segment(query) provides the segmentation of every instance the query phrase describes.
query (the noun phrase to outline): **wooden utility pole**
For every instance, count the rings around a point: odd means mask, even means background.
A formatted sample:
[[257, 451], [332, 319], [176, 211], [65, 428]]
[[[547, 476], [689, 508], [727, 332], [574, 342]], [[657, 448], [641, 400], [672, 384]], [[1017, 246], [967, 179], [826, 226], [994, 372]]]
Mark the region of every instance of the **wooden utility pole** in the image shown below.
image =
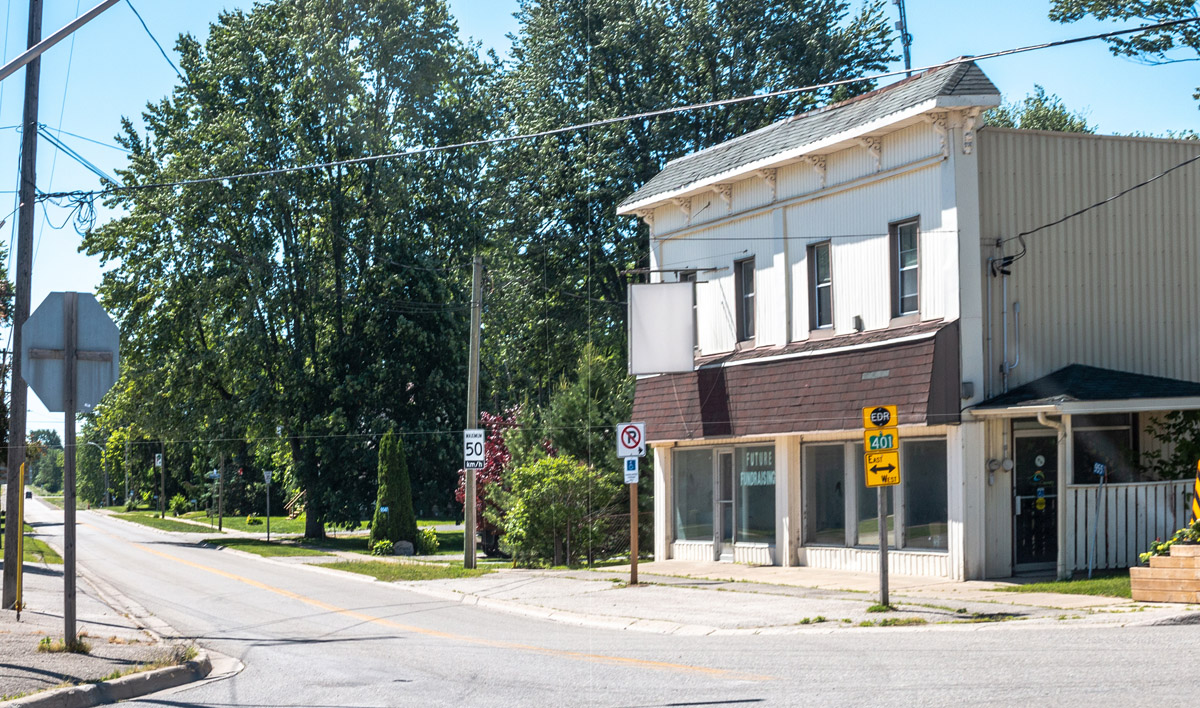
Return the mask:
[[220, 459], [220, 465], [218, 475], [218, 530], [223, 531], [223, 482], [225, 474], [225, 454], [221, 452]]
[[165, 441], [160, 441], [161, 456], [159, 465], [160, 477], [160, 518], [165, 518], [166, 499], [165, 494], [165, 476], [166, 464]]
[[[466, 424], [466, 429], [475, 429], [479, 424], [478, 403], [481, 313], [481, 296], [483, 261], [481, 256], [476, 255], [473, 260], [472, 282], [468, 392]], [[464, 568], [476, 568], [476, 470], [466, 468], [465, 473], [464, 516], [465, 527], [464, 542]]]
[[[12, 327], [13, 353], [21, 352], [21, 328], [30, 315], [33, 231], [36, 201], [36, 163], [40, 59], [34, 58], [26, 65], [19, 194], [18, 228], [16, 249], [15, 306]], [[21, 501], [18, 480], [26, 451], [26, 419], [28, 388], [22, 376], [21, 357], [15, 353], [13, 358], [7, 469], [7, 509], [18, 510]], [[5, 530], [2, 604], [4, 609], [13, 609], [16, 603], [16, 566], [22, 561], [16, 554], [23, 523], [23, 519], [10, 519]], [[43, 0], [29, 0], [27, 47], [32, 48], [41, 41]], [[64, 497], [64, 508], [69, 507]]]

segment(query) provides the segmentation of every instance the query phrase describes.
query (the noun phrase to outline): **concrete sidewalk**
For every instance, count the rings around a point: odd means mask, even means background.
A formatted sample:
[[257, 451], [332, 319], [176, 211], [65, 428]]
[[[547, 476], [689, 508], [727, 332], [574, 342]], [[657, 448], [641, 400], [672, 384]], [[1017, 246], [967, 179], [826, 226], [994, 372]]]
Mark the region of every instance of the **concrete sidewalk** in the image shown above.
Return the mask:
[[[76, 634], [90, 647], [88, 653], [38, 652], [39, 643], [46, 639], [59, 640], [64, 636], [64, 602], [62, 564], [25, 563], [23, 575], [23, 599], [25, 607], [18, 622], [16, 611], [0, 611], [0, 702], [28, 695], [14, 704], [43, 706], [86, 705], [131, 697], [185, 683], [209, 672], [209, 658], [201, 651], [196, 660], [175, 666], [186, 657], [186, 646], [163, 638], [175, 632], [105, 583], [89, 578], [85, 568], [80, 567], [76, 595]], [[43, 505], [26, 503], [26, 520], [33, 528], [33, 537], [39, 537], [61, 554], [60, 547], [38, 531], [61, 526], [61, 512]], [[171, 666], [92, 686], [100, 681], [158, 665]]]
[[890, 584], [892, 612], [870, 612], [878, 600], [878, 579], [876, 575], [804, 568], [777, 568], [669, 561], [639, 564], [639, 586], [627, 586], [628, 566], [586, 571], [504, 570], [476, 578], [399, 583], [408, 590], [440, 598], [578, 625], [675, 634], [707, 635], [785, 633], [899, 625], [948, 628], [1012, 627], [1053, 624], [1066, 626], [1200, 623], [1200, 607], [1136, 603], [1120, 598], [1047, 593], [1011, 593], [998, 589], [1014, 583], [976, 581], [963, 583], [927, 578], [893, 577]]

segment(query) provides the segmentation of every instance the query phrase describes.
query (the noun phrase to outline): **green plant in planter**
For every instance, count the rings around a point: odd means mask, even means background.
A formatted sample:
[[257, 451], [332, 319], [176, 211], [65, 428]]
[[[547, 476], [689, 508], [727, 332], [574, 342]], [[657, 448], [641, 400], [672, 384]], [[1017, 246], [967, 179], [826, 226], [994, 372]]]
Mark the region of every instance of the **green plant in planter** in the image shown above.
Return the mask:
[[1177, 543], [1200, 543], [1200, 519], [1196, 519], [1189, 525], [1177, 530], [1170, 540], [1164, 541], [1157, 539], [1151, 544], [1150, 550], [1139, 555], [1139, 561], [1144, 564], [1149, 562], [1152, 557], [1169, 554], [1171, 546]]

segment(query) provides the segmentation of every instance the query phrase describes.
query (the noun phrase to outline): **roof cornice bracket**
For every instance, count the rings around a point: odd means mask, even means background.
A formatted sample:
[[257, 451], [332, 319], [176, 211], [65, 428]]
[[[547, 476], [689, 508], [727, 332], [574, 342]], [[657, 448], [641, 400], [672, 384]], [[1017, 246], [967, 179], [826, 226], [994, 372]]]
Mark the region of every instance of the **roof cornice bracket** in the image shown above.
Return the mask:
[[691, 223], [692, 209], [692, 201], [690, 197], [681, 197], [679, 198], [675, 198], [671, 200], [683, 213], [689, 224]]
[[881, 168], [881, 164], [882, 142], [880, 137], [867, 136], [859, 138], [859, 143], [873, 156], [876, 172]]
[[719, 183], [712, 186], [711, 189], [722, 201], [726, 208], [727, 213], [732, 209], [732, 185], [727, 183]]
[[827, 159], [825, 155], [805, 155], [802, 159], [817, 171], [820, 183], [820, 188], [826, 188]]
[[949, 114], [945, 112], [926, 113], [924, 118], [932, 127], [939, 137], [939, 149], [942, 154], [948, 156], [949, 152], [948, 147], [949, 119]]
[[982, 109], [976, 107], [968, 109], [964, 112], [963, 125], [964, 130], [962, 151], [964, 155], [972, 155], [977, 123], [982, 113]]
[[770, 190], [770, 201], [773, 202], [777, 199], [777, 168], [766, 168], [755, 171], [756, 176], [764, 180]]
[[653, 230], [655, 212], [653, 208], [647, 209], [640, 209], [633, 212], [636, 217], [640, 219], [649, 227]]

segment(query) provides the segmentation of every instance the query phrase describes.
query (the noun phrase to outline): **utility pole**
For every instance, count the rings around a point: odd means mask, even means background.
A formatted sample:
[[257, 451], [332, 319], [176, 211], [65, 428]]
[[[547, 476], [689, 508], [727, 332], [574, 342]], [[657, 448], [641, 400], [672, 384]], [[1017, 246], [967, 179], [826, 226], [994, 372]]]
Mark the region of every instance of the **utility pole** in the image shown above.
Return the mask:
[[910, 50], [912, 42], [912, 35], [908, 32], [908, 28], [906, 15], [905, 0], [892, 0], [898, 6], [899, 16], [899, 20], [895, 25], [902, 45], [905, 68], [907, 76], [911, 76], [911, 57]]
[[126, 439], [124, 453], [124, 475], [125, 479], [124, 490], [124, 497], [122, 505], [128, 504], [130, 499], [129, 480], [129, 476], [128, 472], [129, 468], [129, 429], [126, 432]]
[[[473, 260], [470, 330], [470, 341], [468, 390], [466, 428], [475, 429], [479, 423], [478, 404], [480, 346], [481, 308], [481, 296], [483, 261], [481, 256], [476, 255]], [[465, 473], [464, 518], [465, 523], [464, 546], [464, 568], [476, 568], [476, 470], [466, 468]]]
[[166, 464], [165, 441], [160, 441], [161, 457], [157, 460], [160, 473], [160, 518], [165, 518], [166, 499], [165, 494], [165, 478]]
[[[13, 352], [20, 352], [22, 343], [21, 328], [30, 315], [33, 231], [36, 201], [36, 162], [40, 65], [40, 58], [34, 58], [26, 65], [19, 194], [19, 205], [15, 284], [15, 306], [12, 328]], [[21, 502], [19, 486], [16, 482], [25, 459], [28, 388], [22, 376], [21, 356], [13, 355], [7, 472], [7, 509], [17, 510]], [[23, 519], [10, 519], [5, 531], [2, 604], [4, 609], [14, 609], [17, 599], [17, 566], [22, 561], [16, 554], [19, 540], [22, 533]], [[41, 41], [43, 0], [29, 0], [27, 47], [31, 49]]]
[[220, 459], [220, 464], [218, 476], [218, 530], [223, 532], [223, 481], [225, 474], [225, 454], [221, 452]]

